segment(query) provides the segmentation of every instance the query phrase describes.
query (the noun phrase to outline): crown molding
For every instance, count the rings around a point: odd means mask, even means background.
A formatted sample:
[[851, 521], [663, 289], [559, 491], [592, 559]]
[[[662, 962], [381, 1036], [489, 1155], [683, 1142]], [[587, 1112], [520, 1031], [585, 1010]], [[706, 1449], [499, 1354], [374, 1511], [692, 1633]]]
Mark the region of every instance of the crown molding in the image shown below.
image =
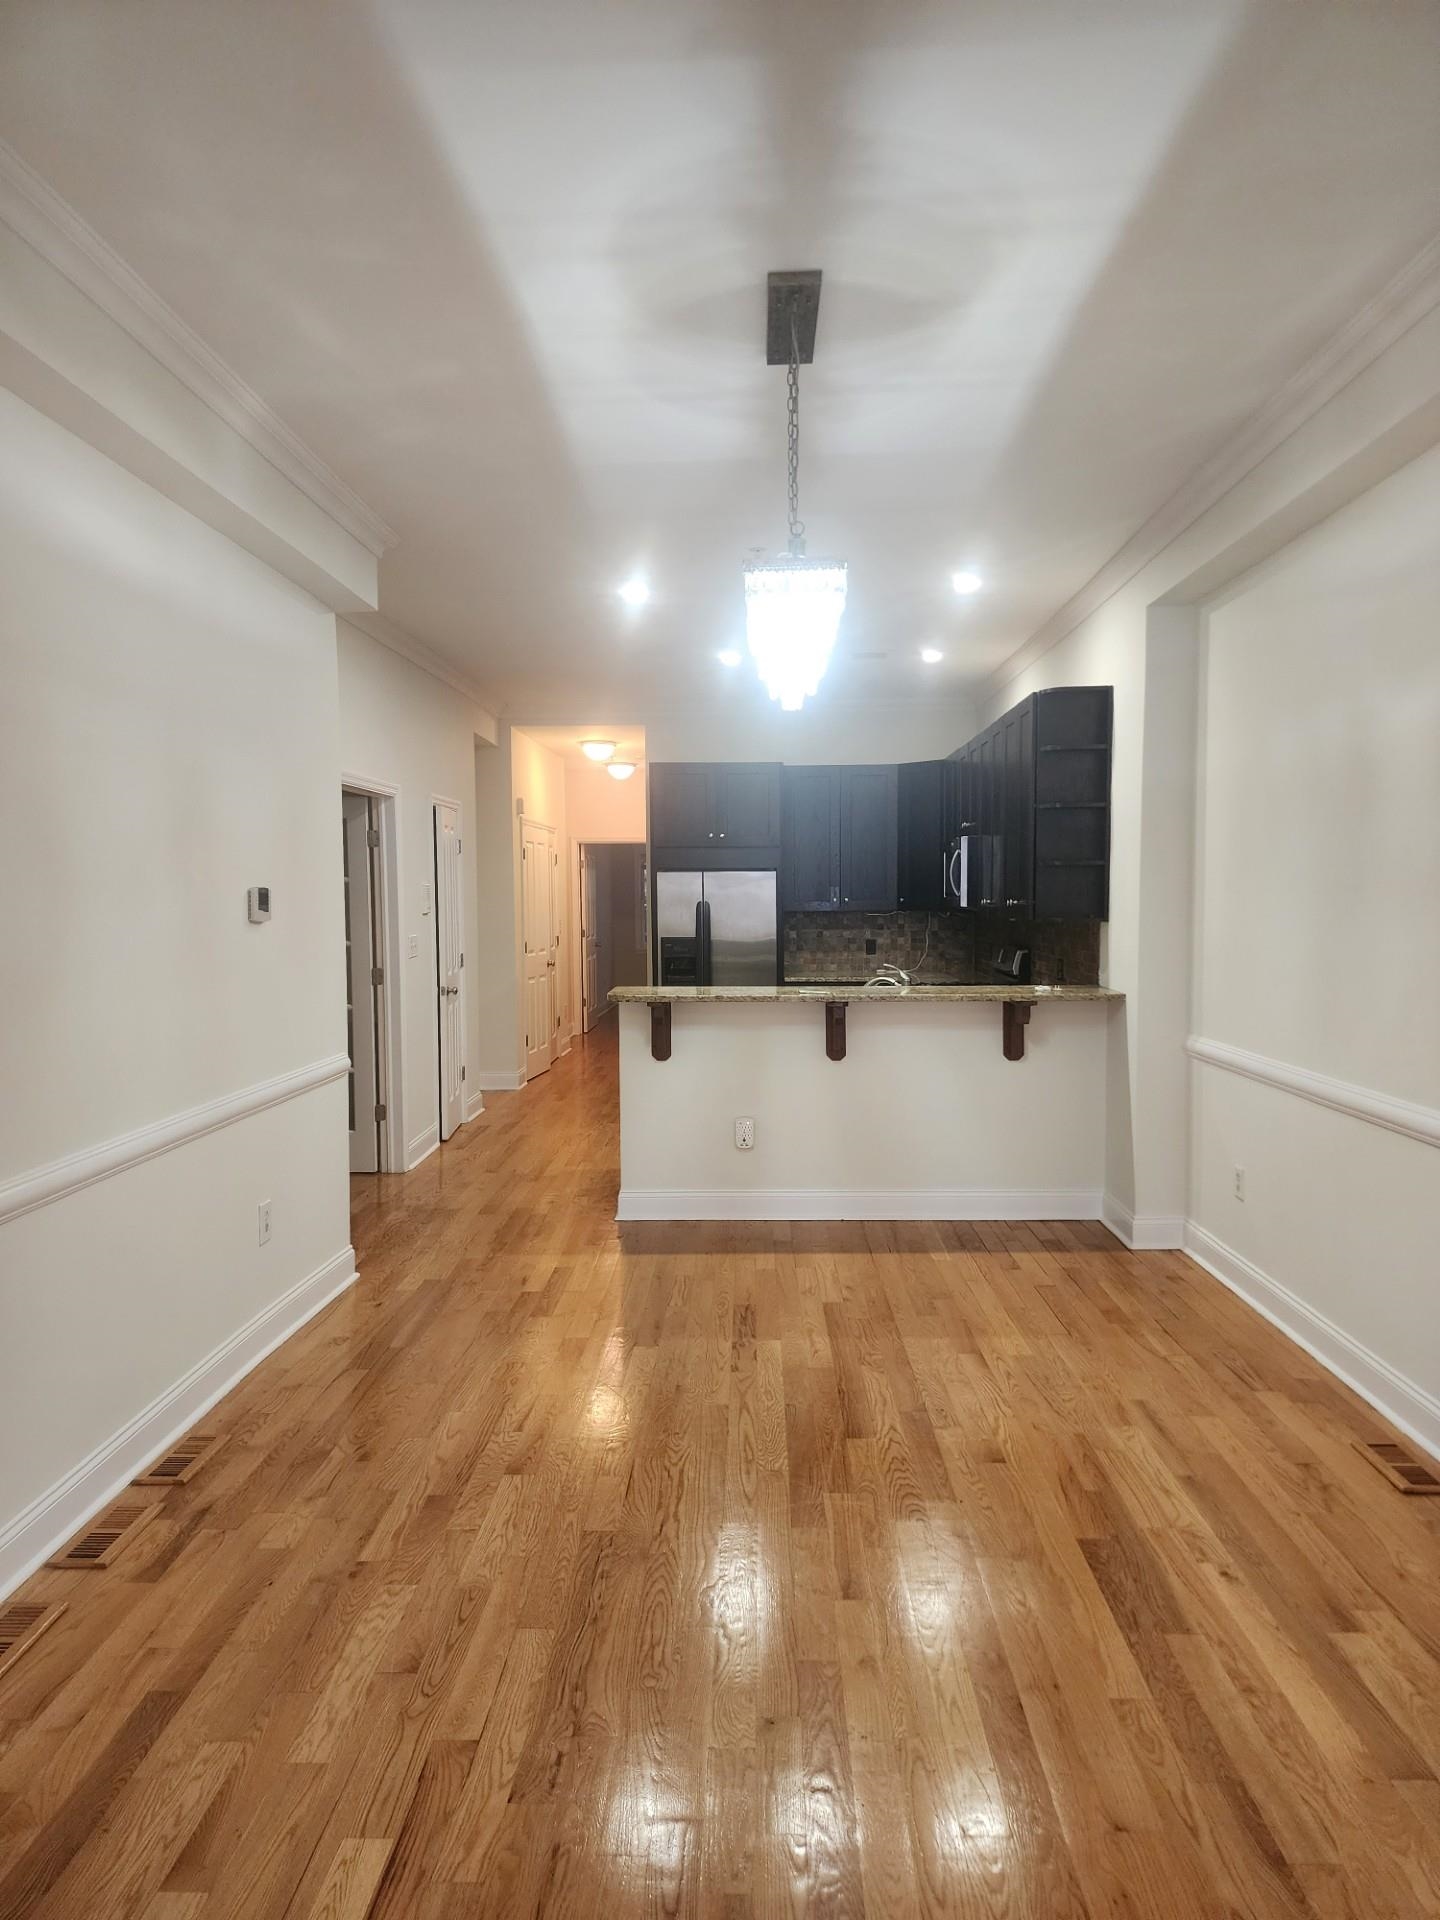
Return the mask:
[[0, 217], [328, 516], [376, 557], [397, 541], [396, 533], [287, 426], [265, 401], [206, 344], [13, 149], [0, 140]]
[[495, 704], [465, 673], [429, 647], [379, 613], [361, 611], [340, 615], [351, 626], [469, 699], [494, 721], [499, 714]]
[[1300, 366], [1241, 428], [1189, 477], [1071, 599], [1064, 604], [986, 680], [982, 693], [990, 698], [1086, 620], [1440, 302], [1440, 238], [1431, 240], [1311, 357]]

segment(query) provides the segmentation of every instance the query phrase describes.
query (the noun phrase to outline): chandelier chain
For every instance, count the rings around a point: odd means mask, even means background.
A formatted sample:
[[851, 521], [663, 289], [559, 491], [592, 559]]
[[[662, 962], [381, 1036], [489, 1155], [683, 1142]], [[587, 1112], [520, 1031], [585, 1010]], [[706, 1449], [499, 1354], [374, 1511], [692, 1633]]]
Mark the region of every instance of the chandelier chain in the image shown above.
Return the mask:
[[788, 494], [789, 546], [792, 554], [803, 553], [805, 526], [799, 515], [798, 492], [799, 440], [799, 353], [795, 319], [792, 311], [791, 320], [791, 352], [787, 375], [788, 453]]

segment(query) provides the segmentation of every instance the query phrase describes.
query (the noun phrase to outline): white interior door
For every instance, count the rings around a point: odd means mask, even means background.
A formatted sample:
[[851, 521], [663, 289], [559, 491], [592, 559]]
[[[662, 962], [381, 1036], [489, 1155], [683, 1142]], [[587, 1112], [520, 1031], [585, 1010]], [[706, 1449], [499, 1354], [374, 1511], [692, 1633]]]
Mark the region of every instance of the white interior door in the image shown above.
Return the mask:
[[526, 1075], [531, 1078], [547, 1070], [558, 1053], [558, 915], [556, 911], [556, 861], [554, 829], [527, 818], [522, 832], [522, 908], [525, 973]]
[[375, 833], [370, 796], [347, 790], [342, 792], [342, 840], [347, 1002], [347, 1048], [349, 1055], [349, 1163], [351, 1172], [370, 1173], [379, 1171], [380, 1084], [377, 1010], [378, 972], [372, 837]]
[[435, 916], [440, 1092], [440, 1138], [447, 1141], [462, 1123], [464, 1090], [463, 1028], [461, 984], [464, 961], [459, 810], [451, 803], [437, 802], [434, 807], [435, 872]]
[[590, 849], [581, 847], [581, 952], [583, 1031], [590, 1031], [606, 1010], [600, 990], [600, 964], [602, 936], [598, 903], [598, 863]]

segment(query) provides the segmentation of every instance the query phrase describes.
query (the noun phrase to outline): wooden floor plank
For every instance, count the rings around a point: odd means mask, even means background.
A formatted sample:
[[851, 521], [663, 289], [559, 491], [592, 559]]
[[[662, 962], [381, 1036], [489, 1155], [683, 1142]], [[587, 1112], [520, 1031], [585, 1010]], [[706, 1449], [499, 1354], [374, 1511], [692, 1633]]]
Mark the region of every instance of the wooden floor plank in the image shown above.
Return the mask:
[[603, 1027], [522, 1094], [487, 1096], [487, 1112], [410, 1175], [352, 1182], [361, 1282], [268, 1359], [205, 1420], [226, 1443], [113, 1570], [39, 1573], [20, 1597], [67, 1603], [65, 1618], [0, 1680], [0, 1916], [57, 1920], [374, 1920], [674, 1913], [724, 1920], [785, 1916], [1043, 1915], [1047, 1919], [1415, 1920], [1440, 1910], [1440, 1504], [1403, 1500], [1350, 1449], [1377, 1421], [1343, 1387], [1181, 1255], [1129, 1253], [1091, 1223], [617, 1223], [615, 1039]]

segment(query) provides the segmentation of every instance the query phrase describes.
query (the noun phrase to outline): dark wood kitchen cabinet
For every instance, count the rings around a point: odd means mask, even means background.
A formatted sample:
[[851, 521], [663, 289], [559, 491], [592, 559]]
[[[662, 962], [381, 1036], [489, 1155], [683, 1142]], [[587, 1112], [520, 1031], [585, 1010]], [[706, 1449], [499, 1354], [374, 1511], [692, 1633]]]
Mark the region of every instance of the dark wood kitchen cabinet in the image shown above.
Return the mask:
[[[947, 760], [947, 840], [969, 836], [969, 906], [1033, 918], [1106, 918], [1108, 914], [1109, 803], [1113, 691], [1108, 687], [1053, 688], [1027, 697]], [[947, 886], [946, 906], [960, 904]]]
[[728, 845], [748, 848], [777, 847], [780, 839], [780, 763], [722, 763], [715, 766], [715, 802], [719, 837]]
[[1034, 912], [1034, 704], [1028, 700], [1006, 714], [998, 725], [997, 751], [1001, 861], [997, 903], [1012, 911]]
[[772, 866], [780, 841], [780, 767], [778, 763], [656, 763], [649, 770], [650, 839], [656, 851], [683, 851], [690, 856], [715, 851], [766, 854]]
[[897, 906], [898, 768], [894, 765], [847, 766], [840, 769], [841, 817], [841, 907], [853, 910], [893, 912]]
[[948, 830], [947, 783], [953, 782], [955, 762], [925, 761], [901, 764], [897, 770], [897, 906], [902, 910], [932, 910], [945, 906], [948, 847], [951, 834]]
[[897, 903], [897, 767], [889, 766], [785, 767], [782, 779], [781, 897], [784, 910], [894, 911]]
[[785, 767], [782, 774], [781, 903], [786, 911], [836, 910], [840, 903], [841, 856], [840, 847], [840, 768], [823, 767]]

